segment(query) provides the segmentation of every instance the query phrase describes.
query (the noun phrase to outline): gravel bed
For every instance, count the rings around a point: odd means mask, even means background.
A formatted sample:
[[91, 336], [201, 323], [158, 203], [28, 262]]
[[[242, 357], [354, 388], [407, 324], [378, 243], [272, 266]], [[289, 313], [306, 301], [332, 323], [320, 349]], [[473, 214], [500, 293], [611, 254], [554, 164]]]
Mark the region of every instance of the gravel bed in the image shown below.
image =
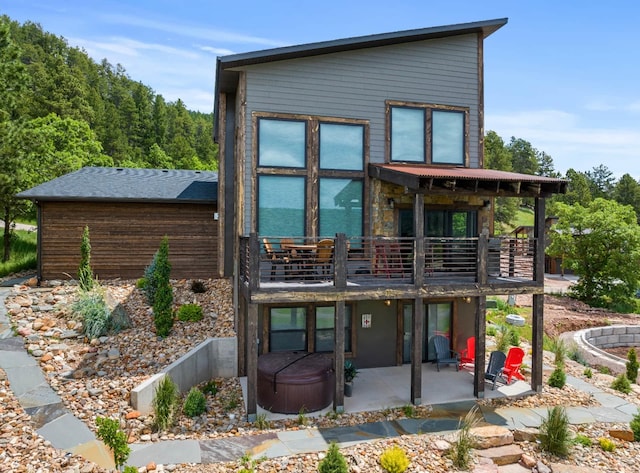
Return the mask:
[[[13, 325], [24, 338], [26, 347], [39, 362], [49, 382], [62, 399], [66, 407], [95, 431], [95, 418], [101, 415], [120, 419], [130, 442], [151, 442], [164, 439], [205, 439], [265, 433], [243, 420], [245, 416], [240, 385], [237, 379], [217, 379], [218, 394], [207, 396], [207, 413], [192, 420], [182, 415], [171, 429], [160, 434], [153, 431], [153, 415], [137, 415], [129, 405], [130, 390], [207, 338], [235, 336], [233, 321], [232, 288], [229, 280], [206, 280], [206, 293], [196, 294], [191, 290], [192, 280], [173, 281], [175, 308], [187, 303], [196, 303], [203, 307], [204, 319], [198, 323], [177, 321], [166, 340], [156, 337], [151, 310], [143, 294], [132, 281], [101, 281], [115, 299], [122, 303], [131, 321], [131, 327], [116, 334], [89, 341], [82, 334], [82, 325], [69, 308], [78, 295], [74, 285], [52, 282], [45, 288], [16, 287], [6, 303]], [[28, 418], [13, 396], [4, 373], [0, 372], [0, 470], [14, 472], [103, 472], [98, 468], [77, 457], [67, 455], [54, 449], [34, 432]], [[408, 454], [412, 463], [406, 472], [431, 472], [456, 471], [439, 445], [439, 440], [453, 440], [434, 435], [415, 435], [363, 443], [343, 449], [353, 472], [383, 472], [378, 460], [381, 453], [391, 445], [400, 445]], [[562, 460], [550, 457], [539, 451], [535, 443], [522, 443], [521, 448], [546, 463], [557, 462], [594, 467], [604, 471], [631, 472], [640, 470], [636, 465], [640, 444], [615, 440], [618, 448], [612, 453], [604, 452], [597, 444], [598, 438], [607, 436], [614, 424], [593, 424], [579, 426], [580, 432], [595, 440], [594, 447], [575, 446], [569, 458]], [[387, 409], [382, 411], [308, 418], [308, 426], [300, 426], [297, 418], [269, 423], [272, 430], [349, 425], [406, 417], [403, 409]], [[593, 397], [568, 387], [561, 390], [544, 385], [543, 393], [529, 398], [481, 402], [497, 406], [535, 407], [560, 405], [583, 406], [599, 405]], [[254, 469], [259, 472], [314, 471], [325, 453], [314, 453], [261, 461]], [[624, 395], [611, 389], [612, 376], [594, 372], [591, 380], [584, 376], [584, 366], [568, 360], [567, 372], [640, 406], [640, 389], [634, 385], [632, 394]], [[215, 472], [238, 471], [242, 465], [237, 461], [210, 465], [179, 465], [174, 471], [195, 472]], [[415, 408], [415, 417], [429, 416], [429, 406]], [[545, 364], [551, 366], [554, 360], [545, 353]]]

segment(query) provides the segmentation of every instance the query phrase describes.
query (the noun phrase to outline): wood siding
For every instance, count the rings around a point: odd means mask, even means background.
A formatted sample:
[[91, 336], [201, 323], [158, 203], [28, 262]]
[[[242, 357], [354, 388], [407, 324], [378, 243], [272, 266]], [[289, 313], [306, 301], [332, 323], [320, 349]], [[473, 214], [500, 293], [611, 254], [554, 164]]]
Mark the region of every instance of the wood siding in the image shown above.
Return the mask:
[[89, 225], [91, 248], [91, 261], [94, 273], [99, 279], [123, 278], [136, 279], [142, 276], [158, 247], [163, 236], [168, 235], [173, 278], [209, 278], [218, 276], [218, 223], [214, 219], [215, 205], [207, 205], [172, 203], [94, 203], [72, 202], [40, 202], [41, 219], [40, 234], [41, 276], [44, 280], [75, 278], [80, 258], [80, 246], [83, 227]]
[[[269, 63], [246, 68], [246, 114], [244, 119], [245, 169], [244, 177], [245, 197], [245, 209], [251, 209], [251, 189], [252, 116], [253, 112], [273, 112], [369, 120], [370, 125], [370, 163], [385, 163], [385, 100], [420, 102], [469, 108], [469, 167], [479, 167], [480, 151], [479, 94], [478, 37], [472, 34], [442, 39], [438, 39]], [[251, 214], [243, 217], [244, 234], [251, 231]]]

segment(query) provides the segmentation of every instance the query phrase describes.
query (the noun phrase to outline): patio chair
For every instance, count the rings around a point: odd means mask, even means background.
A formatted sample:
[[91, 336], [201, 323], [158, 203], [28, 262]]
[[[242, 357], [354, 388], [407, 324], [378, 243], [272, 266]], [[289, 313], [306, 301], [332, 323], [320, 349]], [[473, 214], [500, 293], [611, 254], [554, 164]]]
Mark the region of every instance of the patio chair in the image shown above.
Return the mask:
[[505, 365], [506, 355], [501, 351], [493, 351], [490, 355], [489, 360], [486, 371], [484, 376], [485, 380], [493, 381], [492, 389], [496, 389], [495, 388], [496, 381]]
[[318, 268], [321, 275], [329, 275], [331, 270], [331, 266], [333, 259], [334, 241], [331, 239], [323, 239], [319, 241], [318, 240], [315, 258], [315, 264]]
[[458, 355], [455, 351], [450, 349], [449, 339], [444, 336], [440, 335], [436, 335], [432, 338], [436, 354], [436, 359], [437, 371], [440, 371], [440, 364], [455, 364], [456, 368], [456, 371], [459, 371], [459, 360]]
[[505, 363], [498, 376], [503, 379], [504, 379], [507, 385], [511, 383], [512, 378], [523, 380], [525, 379], [523, 375], [520, 371], [525, 353], [523, 349], [519, 347], [511, 347], [507, 353]]
[[472, 367], [475, 363], [475, 337], [473, 336], [468, 338], [467, 339], [466, 344], [466, 348], [460, 352], [460, 363], [463, 368], [468, 367]]
[[278, 265], [283, 265], [284, 269], [285, 277], [287, 276], [287, 267], [290, 267], [290, 259], [286, 251], [282, 250], [278, 251], [273, 248], [273, 244], [266, 238], [263, 238], [263, 244], [267, 260], [271, 262], [271, 280], [275, 279], [276, 271]]

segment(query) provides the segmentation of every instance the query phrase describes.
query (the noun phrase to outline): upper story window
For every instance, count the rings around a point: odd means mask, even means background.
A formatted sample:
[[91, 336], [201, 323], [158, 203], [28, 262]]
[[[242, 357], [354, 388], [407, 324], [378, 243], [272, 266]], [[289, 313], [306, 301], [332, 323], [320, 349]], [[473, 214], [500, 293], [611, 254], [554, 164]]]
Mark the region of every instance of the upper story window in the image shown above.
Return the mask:
[[437, 105], [394, 102], [388, 101], [387, 106], [389, 146], [388, 150], [389, 160], [393, 162], [400, 162], [457, 165], [462, 166], [467, 164], [467, 145], [465, 137], [468, 129], [468, 109], [464, 108]]
[[362, 236], [364, 219], [365, 167], [367, 156], [368, 123], [363, 120], [264, 113], [256, 115], [256, 159], [257, 165], [255, 169], [257, 230], [261, 236], [305, 236], [332, 237], [337, 233], [344, 233], [348, 236]]

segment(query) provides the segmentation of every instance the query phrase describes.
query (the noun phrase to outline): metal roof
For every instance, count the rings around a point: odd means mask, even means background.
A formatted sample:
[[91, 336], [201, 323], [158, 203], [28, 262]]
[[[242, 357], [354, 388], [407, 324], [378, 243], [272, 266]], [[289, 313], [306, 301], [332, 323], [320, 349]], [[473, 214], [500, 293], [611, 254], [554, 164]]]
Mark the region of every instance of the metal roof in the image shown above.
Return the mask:
[[369, 164], [369, 176], [406, 187], [415, 192], [442, 192], [474, 193], [479, 195], [498, 196], [547, 196], [558, 193], [565, 193], [567, 188], [567, 180], [541, 176], [487, 169], [436, 166], [413, 164]]
[[148, 169], [95, 167], [86, 167], [62, 176], [17, 194], [17, 198], [45, 201], [110, 201], [155, 202], [217, 203], [218, 177], [217, 172], [205, 171]]
[[218, 115], [218, 98], [220, 92], [228, 93], [237, 90], [239, 72], [235, 68], [284, 60], [315, 56], [333, 53], [434, 39], [467, 34], [476, 34], [481, 33], [485, 38], [506, 24], [507, 18], [489, 20], [416, 29], [318, 42], [277, 48], [217, 57], [214, 108], [214, 117]]

